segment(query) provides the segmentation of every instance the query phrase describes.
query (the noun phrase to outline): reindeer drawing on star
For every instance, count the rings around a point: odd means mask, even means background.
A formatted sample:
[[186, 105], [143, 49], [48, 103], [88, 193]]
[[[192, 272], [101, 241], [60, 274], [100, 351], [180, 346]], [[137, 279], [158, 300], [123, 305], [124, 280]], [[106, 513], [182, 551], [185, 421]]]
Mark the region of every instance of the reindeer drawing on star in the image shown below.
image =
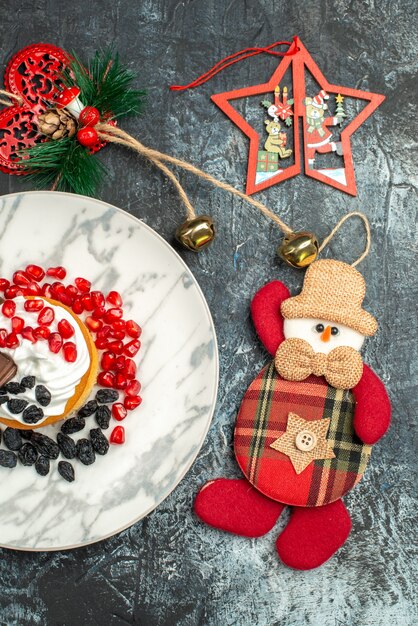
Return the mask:
[[333, 126], [341, 125], [346, 115], [344, 111], [343, 104], [344, 97], [339, 94], [336, 98], [336, 116], [326, 116], [328, 105], [329, 96], [325, 90], [321, 90], [315, 97], [304, 97], [303, 102], [305, 110], [306, 152], [309, 168], [313, 168], [316, 153], [325, 154], [325, 153], [336, 152], [337, 155], [342, 156], [343, 152], [341, 141], [334, 141], [332, 134], [328, 127]]

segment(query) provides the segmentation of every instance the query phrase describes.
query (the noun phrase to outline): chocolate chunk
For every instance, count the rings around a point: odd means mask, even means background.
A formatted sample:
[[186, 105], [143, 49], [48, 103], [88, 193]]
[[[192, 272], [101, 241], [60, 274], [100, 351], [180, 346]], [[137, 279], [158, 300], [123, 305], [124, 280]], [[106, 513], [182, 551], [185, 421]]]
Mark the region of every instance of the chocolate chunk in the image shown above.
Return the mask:
[[17, 372], [17, 366], [13, 360], [7, 353], [0, 352], [0, 386], [3, 386], [15, 376]]

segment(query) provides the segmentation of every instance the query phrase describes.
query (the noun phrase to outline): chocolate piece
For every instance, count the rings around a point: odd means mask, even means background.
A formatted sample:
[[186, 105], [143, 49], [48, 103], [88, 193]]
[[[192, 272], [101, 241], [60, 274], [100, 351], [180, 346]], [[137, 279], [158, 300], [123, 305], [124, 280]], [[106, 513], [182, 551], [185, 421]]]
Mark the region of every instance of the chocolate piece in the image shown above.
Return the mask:
[[17, 366], [11, 357], [7, 353], [0, 352], [0, 386], [3, 386], [15, 376], [17, 372]]

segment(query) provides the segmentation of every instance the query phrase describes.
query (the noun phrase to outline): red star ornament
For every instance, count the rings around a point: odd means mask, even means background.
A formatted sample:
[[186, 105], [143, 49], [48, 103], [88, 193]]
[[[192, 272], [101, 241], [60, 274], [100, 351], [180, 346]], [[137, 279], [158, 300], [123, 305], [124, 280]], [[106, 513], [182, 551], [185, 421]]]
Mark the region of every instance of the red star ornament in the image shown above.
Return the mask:
[[[240, 89], [213, 95], [211, 99], [242, 131], [250, 139], [247, 176], [246, 193], [250, 195], [265, 189], [301, 173], [299, 118], [303, 120], [304, 171], [306, 175], [354, 196], [356, 195], [356, 186], [350, 137], [384, 100], [383, 95], [335, 85], [328, 82], [300, 40], [296, 36], [292, 45], [297, 47], [297, 51], [290, 49], [277, 68], [268, 82]], [[293, 152], [294, 156], [292, 164], [269, 174], [266, 180], [257, 180], [257, 161], [260, 148], [260, 135], [237, 111], [230, 102], [242, 98], [273, 93], [290, 65], [292, 74], [293, 90], [293, 131], [294, 137]], [[335, 126], [340, 118], [328, 116], [324, 117], [322, 126], [318, 126], [317, 118], [312, 124], [311, 111], [327, 110], [326, 104], [329, 94], [363, 100], [368, 104], [341, 130], [339, 138], [336, 142], [328, 126]], [[315, 154], [323, 154], [328, 152], [335, 152], [343, 158], [343, 168], [314, 169]], [[321, 88], [320, 94], [306, 94], [305, 69], [309, 72]]]

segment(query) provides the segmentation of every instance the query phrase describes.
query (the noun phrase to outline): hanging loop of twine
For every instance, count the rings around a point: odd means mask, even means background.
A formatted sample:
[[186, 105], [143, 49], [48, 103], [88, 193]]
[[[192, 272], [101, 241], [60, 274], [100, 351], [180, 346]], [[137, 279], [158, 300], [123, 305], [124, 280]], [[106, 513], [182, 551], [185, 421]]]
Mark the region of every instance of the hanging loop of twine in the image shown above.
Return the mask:
[[8, 100], [1, 98], [0, 99], [0, 104], [2, 104], [6, 106], [13, 106], [16, 102], [19, 106], [23, 104], [23, 98], [20, 96], [8, 91], [0, 89], [0, 95], [7, 96]]
[[344, 223], [349, 219], [356, 217], [360, 218], [363, 222], [365, 228], [366, 234], [366, 243], [365, 248], [363, 252], [358, 259], [354, 261], [351, 265], [353, 267], [357, 266], [368, 254], [370, 250], [371, 244], [371, 235], [370, 226], [369, 222], [367, 218], [364, 214], [360, 212], [355, 211], [349, 213], [342, 217], [326, 238], [322, 242], [319, 248], [320, 253], [329, 243], [333, 238]]

